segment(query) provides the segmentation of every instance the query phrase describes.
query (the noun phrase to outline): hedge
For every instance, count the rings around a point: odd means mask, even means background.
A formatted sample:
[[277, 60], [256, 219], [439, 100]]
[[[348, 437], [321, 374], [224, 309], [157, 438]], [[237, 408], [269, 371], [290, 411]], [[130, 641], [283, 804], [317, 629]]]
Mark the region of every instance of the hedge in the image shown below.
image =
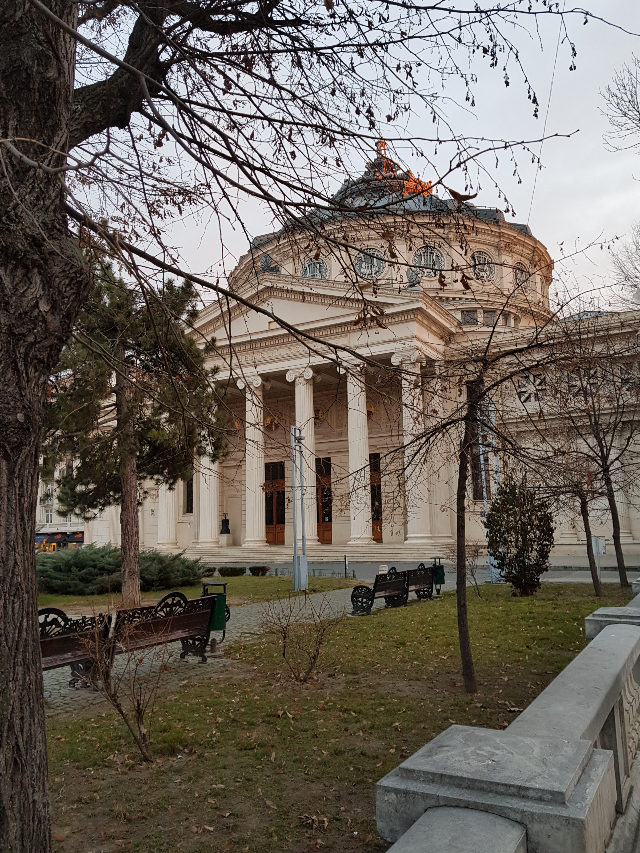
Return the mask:
[[[121, 550], [110, 545], [100, 546], [87, 545], [81, 548], [65, 549], [51, 553], [39, 553], [36, 557], [36, 571], [39, 591], [48, 593], [66, 595], [87, 595], [121, 591]], [[143, 592], [195, 585], [201, 580], [203, 570], [199, 560], [190, 560], [179, 554], [167, 554], [152, 550], [139, 552], [141, 588]]]
[[270, 570], [270, 566], [250, 566], [249, 569], [251, 576], [266, 576]]
[[246, 566], [239, 567], [235, 566], [222, 566], [217, 569], [221, 577], [232, 577], [241, 576], [246, 574]]

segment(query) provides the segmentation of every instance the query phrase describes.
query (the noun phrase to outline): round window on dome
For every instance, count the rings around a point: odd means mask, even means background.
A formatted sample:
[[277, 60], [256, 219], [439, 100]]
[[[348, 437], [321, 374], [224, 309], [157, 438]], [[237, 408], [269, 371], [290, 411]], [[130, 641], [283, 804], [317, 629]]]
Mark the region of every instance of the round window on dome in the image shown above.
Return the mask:
[[520, 263], [516, 263], [513, 268], [515, 285], [520, 288], [530, 288], [532, 284], [532, 277], [530, 272], [524, 264]]
[[476, 280], [486, 282], [493, 280], [495, 273], [495, 268], [493, 260], [488, 253], [481, 251], [473, 253], [472, 257], [473, 273]]
[[367, 248], [357, 255], [354, 262], [355, 269], [358, 275], [363, 278], [373, 280], [379, 278], [385, 270], [387, 265], [382, 251], [374, 248]]
[[315, 279], [328, 279], [328, 267], [325, 261], [320, 259], [321, 260], [308, 259], [303, 266], [302, 271], [302, 276], [306, 278]]
[[440, 272], [444, 270], [444, 258], [441, 252], [434, 247], [426, 245], [417, 250], [413, 257], [413, 264], [421, 277], [430, 278], [436, 278]]

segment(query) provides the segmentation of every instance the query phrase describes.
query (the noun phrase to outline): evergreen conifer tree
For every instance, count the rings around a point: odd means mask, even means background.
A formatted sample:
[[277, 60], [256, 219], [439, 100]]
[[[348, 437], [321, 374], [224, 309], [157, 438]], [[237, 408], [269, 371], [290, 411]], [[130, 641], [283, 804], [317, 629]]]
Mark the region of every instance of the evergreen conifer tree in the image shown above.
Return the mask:
[[69, 460], [59, 482], [58, 500], [61, 513], [73, 513], [86, 519], [112, 505], [121, 506], [122, 598], [124, 607], [140, 606], [138, 509], [148, 483], [173, 485], [192, 476], [194, 458], [207, 455], [212, 460], [219, 458], [224, 448], [219, 399], [212, 382], [214, 372], [206, 368], [206, 356], [214, 345], [212, 340], [201, 346], [187, 332], [197, 312], [197, 295], [191, 283], [167, 281], [161, 299], [152, 302], [114, 275], [110, 268], [101, 269], [87, 304], [76, 323], [74, 335], [64, 349], [52, 378], [45, 437], [45, 465], [51, 469], [62, 460]]
[[505, 581], [512, 584], [515, 594], [522, 596], [532, 595], [540, 586], [540, 576], [548, 570], [548, 558], [554, 542], [554, 527], [551, 513], [546, 503], [537, 496], [535, 491], [527, 486], [526, 481], [519, 483], [508, 481], [499, 487], [498, 492], [487, 514], [485, 525], [488, 535], [487, 547]]

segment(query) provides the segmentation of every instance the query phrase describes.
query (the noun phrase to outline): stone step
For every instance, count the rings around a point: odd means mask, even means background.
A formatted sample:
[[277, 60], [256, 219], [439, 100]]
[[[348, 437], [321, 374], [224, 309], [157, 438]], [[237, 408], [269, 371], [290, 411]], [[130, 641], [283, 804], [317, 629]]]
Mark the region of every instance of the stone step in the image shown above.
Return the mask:
[[527, 853], [526, 830], [521, 824], [497, 815], [469, 808], [434, 807], [427, 810], [389, 850], [388, 853]]
[[[444, 557], [444, 551], [436, 546], [377, 545], [341, 546], [326, 545], [322, 546], [312, 546], [307, 549], [309, 563], [342, 563], [345, 555], [355, 563], [386, 563], [391, 565], [395, 562], [416, 561], [430, 562], [436, 557]], [[291, 564], [293, 559], [293, 550], [291, 546], [277, 546], [249, 547], [236, 546], [232, 547], [202, 549], [188, 548], [185, 555], [191, 558], [199, 557], [205, 564], [226, 565]]]

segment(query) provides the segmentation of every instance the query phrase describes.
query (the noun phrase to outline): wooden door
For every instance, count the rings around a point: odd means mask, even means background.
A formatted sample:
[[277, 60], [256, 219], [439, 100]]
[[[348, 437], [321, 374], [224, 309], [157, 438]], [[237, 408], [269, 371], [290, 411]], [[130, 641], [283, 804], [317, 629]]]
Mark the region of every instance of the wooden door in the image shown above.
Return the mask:
[[285, 496], [284, 461], [265, 464], [265, 482], [264, 486], [265, 496], [265, 522], [267, 543], [273, 545], [285, 545]]
[[317, 512], [317, 525], [318, 537], [320, 544], [332, 544], [332, 500], [331, 477], [331, 458], [316, 458], [316, 490]]
[[375, 542], [382, 542], [383, 538], [382, 533], [382, 504], [381, 481], [380, 454], [378, 453], [369, 454], [370, 466], [371, 506], [372, 522], [372, 536]]

